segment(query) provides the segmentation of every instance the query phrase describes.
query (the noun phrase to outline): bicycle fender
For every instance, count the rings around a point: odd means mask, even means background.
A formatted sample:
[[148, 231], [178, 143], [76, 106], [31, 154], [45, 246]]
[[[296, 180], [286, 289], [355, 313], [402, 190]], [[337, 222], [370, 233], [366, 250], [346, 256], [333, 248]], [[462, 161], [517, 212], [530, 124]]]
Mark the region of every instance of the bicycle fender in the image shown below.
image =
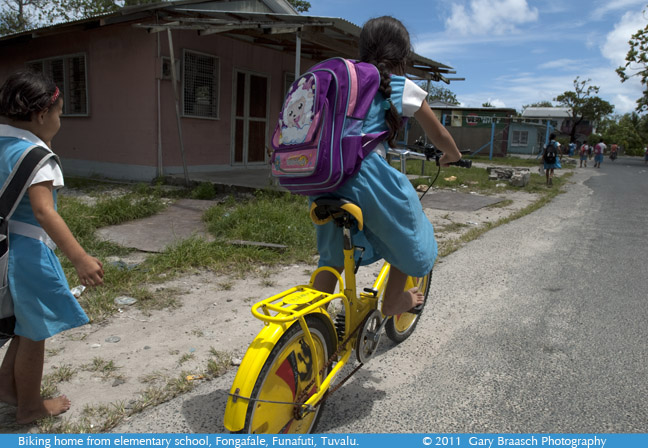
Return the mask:
[[297, 320], [290, 325], [272, 323], [266, 326], [262, 329], [248, 348], [239, 368], [231, 388], [227, 401], [224, 418], [224, 425], [230, 432], [236, 432], [243, 429], [245, 422], [249, 401], [244, 398], [237, 398], [231, 395], [234, 394], [243, 397], [249, 397], [252, 393], [256, 381], [267, 359], [273, 348], [280, 338], [291, 326], [295, 324], [299, 325]]

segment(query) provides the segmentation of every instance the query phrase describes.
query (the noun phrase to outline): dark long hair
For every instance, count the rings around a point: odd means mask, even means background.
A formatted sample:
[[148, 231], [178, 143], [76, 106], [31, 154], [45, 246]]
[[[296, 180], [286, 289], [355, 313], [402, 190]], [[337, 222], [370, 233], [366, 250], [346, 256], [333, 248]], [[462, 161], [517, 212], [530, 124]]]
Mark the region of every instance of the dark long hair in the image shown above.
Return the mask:
[[[400, 21], [390, 16], [384, 16], [371, 19], [365, 23], [360, 34], [359, 43], [359, 56], [361, 61], [371, 63], [377, 67], [381, 78], [381, 82], [379, 90], [388, 101], [391, 97], [390, 73], [404, 75], [408, 60], [411, 54], [412, 50], [408, 31]], [[390, 106], [385, 115], [385, 121], [389, 130], [388, 143], [391, 148], [395, 146], [395, 140], [402, 123], [402, 118], [390, 100]]]
[[50, 107], [57, 88], [53, 81], [40, 72], [30, 71], [19, 71], [9, 76], [0, 88], [0, 115], [19, 121], [30, 121], [32, 114], [40, 112]]

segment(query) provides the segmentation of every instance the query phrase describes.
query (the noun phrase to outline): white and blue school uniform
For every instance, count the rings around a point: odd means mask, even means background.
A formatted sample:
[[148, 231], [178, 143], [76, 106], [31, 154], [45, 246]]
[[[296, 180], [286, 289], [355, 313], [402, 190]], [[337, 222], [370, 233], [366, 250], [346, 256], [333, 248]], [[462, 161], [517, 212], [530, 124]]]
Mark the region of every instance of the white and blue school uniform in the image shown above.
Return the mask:
[[[544, 163], [544, 170], [553, 169], [561, 169], [562, 167], [560, 161], [560, 156], [556, 155], [556, 159], [555, 163], [551, 164], [546, 162], [542, 162]], [[558, 144], [556, 141], [552, 140], [549, 144], [554, 146], [556, 153], [557, 154], [558, 154], [559, 149]]]
[[[356, 228], [352, 230], [354, 244], [365, 249], [362, 260], [362, 266], [383, 259], [408, 275], [421, 277], [429, 273], [435, 262], [438, 250], [433, 227], [423, 211], [418, 195], [406, 175], [391, 167], [385, 159], [387, 144], [386, 140], [364, 159], [358, 172], [333, 193], [326, 195], [345, 198], [359, 205], [363, 213], [364, 227], [361, 232]], [[391, 76], [391, 101], [402, 116], [411, 118], [422, 104], [427, 94], [413, 82], [402, 76]], [[343, 243], [342, 232], [332, 221], [324, 225], [316, 225], [318, 250], [320, 254], [319, 266], [343, 266]], [[383, 105], [385, 99], [379, 91], [373, 101], [363, 126], [363, 133], [372, 133], [387, 130]]]
[[603, 160], [604, 158], [604, 154], [605, 150], [607, 147], [604, 143], [600, 142], [595, 147], [595, 156], [594, 158], [595, 162], [600, 164]]
[[[56, 246], [35, 218], [27, 192], [21, 200], [9, 222], [9, 239], [10, 243], [8, 269], [8, 282], [13, 299], [16, 321], [15, 334], [37, 341], [45, 339], [65, 330], [83, 325], [88, 322], [88, 318], [71, 292], [59, 260], [54, 252]], [[7, 125], [0, 125], [0, 183], [4, 182], [24, 151], [35, 144], [47, 148], [46, 144], [30, 132]], [[64, 186], [62, 173], [56, 161], [50, 159], [38, 172], [30, 185], [46, 181], [53, 181], [53, 200], [56, 208], [56, 190]]]

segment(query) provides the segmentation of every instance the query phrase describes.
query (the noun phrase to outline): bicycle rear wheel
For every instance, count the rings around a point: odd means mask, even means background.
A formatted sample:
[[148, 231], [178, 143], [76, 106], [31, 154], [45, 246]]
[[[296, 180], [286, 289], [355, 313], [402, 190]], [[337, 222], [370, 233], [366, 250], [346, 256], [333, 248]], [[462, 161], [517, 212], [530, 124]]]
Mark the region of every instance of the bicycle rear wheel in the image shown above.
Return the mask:
[[408, 338], [413, 332], [420, 318], [427, 301], [431, 285], [432, 271], [430, 271], [425, 277], [408, 277], [405, 288], [406, 291], [415, 286], [424, 293], [424, 301], [420, 312], [416, 314], [412, 313], [404, 313], [394, 316], [385, 323], [385, 331], [388, 337], [394, 342], [399, 343]]
[[[306, 321], [312, 335], [317, 356], [313, 356], [312, 349], [307, 342], [306, 335], [298, 323], [293, 324], [282, 336], [272, 350], [257, 379], [252, 393], [244, 427], [241, 433], [309, 433], [313, 431], [320, 416], [324, 402], [320, 403], [313, 412], [305, 412], [302, 418], [296, 419], [294, 415], [294, 403], [313, 379], [319, 374], [333, 352], [334, 343], [333, 336], [328, 326], [319, 319], [307, 316]], [[330, 370], [329, 366], [320, 379], [324, 378]], [[316, 391], [313, 385], [310, 395]], [[313, 362], [316, 358], [319, 362]]]

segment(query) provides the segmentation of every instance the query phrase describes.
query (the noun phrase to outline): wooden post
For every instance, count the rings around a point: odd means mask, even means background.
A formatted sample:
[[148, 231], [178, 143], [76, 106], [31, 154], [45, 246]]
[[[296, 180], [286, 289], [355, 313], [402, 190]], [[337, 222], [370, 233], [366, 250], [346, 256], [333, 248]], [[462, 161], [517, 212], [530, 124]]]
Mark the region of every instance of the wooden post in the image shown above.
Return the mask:
[[169, 47], [171, 61], [171, 71], [175, 102], [176, 116], [181, 155], [185, 180], [185, 183], [188, 187], [190, 184], [184, 148], [179, 101], [176, 72], [174, 52], [171, 29], [167, 28]]

